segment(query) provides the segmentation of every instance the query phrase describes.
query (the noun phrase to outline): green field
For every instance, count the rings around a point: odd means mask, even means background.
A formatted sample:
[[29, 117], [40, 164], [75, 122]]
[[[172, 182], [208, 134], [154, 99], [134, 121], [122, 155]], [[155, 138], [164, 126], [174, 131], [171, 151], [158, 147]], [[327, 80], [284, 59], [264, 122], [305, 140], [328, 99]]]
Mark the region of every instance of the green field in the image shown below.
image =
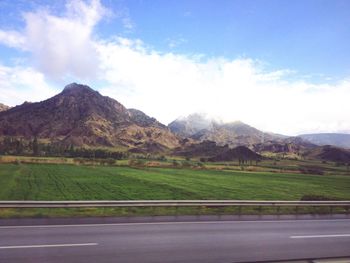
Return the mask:
[[338, 175], [311, 175], [280, 173], [254, 172], [223, 170], [202, 170], [167, 168], [142, 168], [95, 166], [85, 166], [57, 164], [0, 164], [0, 200], [127, 200], [150, 199], [227, 199], [272, 200], [299, 200], [305, 195], [315, 195], [333, 199], [350, 200], [350, 176]]
[[[266, 171], [254, 172], [231, 170], [236, 168], [230, 166], [225, 170], [216, 170], [220, 165], [210, 169], [199, 169], [159, 167], [151, 167], [133, 168], [125, 166], [93, 166], [66, 164], [27, 164], [23, 163], [15, 164], [0, 164], [0, 200], [104, 200], [179, 199], [231, 199], [264, 200], [300, 200], [305, 194], [333, 200], [350, 200], [350, 175], [336, 175], [333, 171], [331, 175], [308, 175], [293, 173], [268, 172]], [[246, 208], [242, 211], [235, 207], [223, 208], [186, 207], [182, 208], [70, 208], [0, 209], [0, 218], [17, 217], [34, 217], [111, 216], [191, 214], [235, 214], [239, 213], [252, 214], [262, 213], [274, 215], [277, 211], [273, 208], [265, 208], [261, 209], [256, 207]], [[300, 209], [297, 213], [329, 213], [328, 208], [318, 209]], [[278, 213], [295, 213], [294, 208], [283, 208]], [[263, 167], [252, 167], [256, 169], [266, 169]], [[338, 211], [342, 213], [346, 212], [343, 208]]]

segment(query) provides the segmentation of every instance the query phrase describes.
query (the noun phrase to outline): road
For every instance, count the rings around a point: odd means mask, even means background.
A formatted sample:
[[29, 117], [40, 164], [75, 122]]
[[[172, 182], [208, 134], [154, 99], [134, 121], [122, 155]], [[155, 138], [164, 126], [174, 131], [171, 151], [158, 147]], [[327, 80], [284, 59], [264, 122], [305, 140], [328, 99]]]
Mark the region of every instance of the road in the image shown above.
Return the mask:
[[126, 223], [102, 224], [48, 225], [14, 226], [0, 226], [0, 262], [10, 263], [15, 262], [72, 262], [76, 263], [133, 262], [150, 262], [154, 263], [181, 262], [230, 262], [246, 262], [295, 259], [304, 258], [341, 257], [350, 256], [350, 219], [345, 219], [297, 220], [243, 221], [180, 222]]

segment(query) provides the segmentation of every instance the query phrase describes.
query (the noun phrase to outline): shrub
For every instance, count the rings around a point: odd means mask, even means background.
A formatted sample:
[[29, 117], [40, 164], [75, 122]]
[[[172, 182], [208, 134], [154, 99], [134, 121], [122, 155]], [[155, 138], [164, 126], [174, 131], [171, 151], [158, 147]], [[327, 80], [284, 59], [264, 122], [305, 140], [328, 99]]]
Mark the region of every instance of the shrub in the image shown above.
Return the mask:
[[134, 167], [143, 167], [145, 164], [145, 160], [137, 159], [133, 159], [129, 160], [129, 166]]

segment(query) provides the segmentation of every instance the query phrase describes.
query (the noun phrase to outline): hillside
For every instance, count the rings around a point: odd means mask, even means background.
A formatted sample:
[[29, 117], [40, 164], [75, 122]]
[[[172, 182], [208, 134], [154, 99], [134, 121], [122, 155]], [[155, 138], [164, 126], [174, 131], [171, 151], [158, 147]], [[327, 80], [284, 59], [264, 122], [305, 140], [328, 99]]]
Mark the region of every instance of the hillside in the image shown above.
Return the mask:
[[261, 160], [262, 156], [254, 152], [248, 148], [244, 146], [238, 146], [238, 147], [231, 149], [229, 149], [211, 158], [209, 158], [209, 161], [237, 161], [235, 160], [244, 161], [254, 161]]
[[317, 146], [299, 137], [290, 137], [288, 138], [282, 139], [279, 141], [267, 141], [263, 143], [254, 144], [253, 146], [253, 150], [258, 153], [279, 153], [292, 154], [301, 155], [307, 151], [316, 147], [318, 147]]
[[321, 145], [331, 145], [346, 148], [350, 148], [350, 134], [336, 133], [321, 133], [317, 134], [306, 134], [300, 135], [298, 136], [314, 144]]
[[0, 113], [0, 137], [8, 136], [29, 139], [36, 137], [49, 142], [58, 142], [65, 145], [86, 146], [99, 146], [136, 148], [140, 147], [144, 144], [155, 143], [160, 145], [165, 148], [173, 148], [179, 146], [179, 140], [167, 127], [140, 111], [133, 109], [129, 110], [116, 100], [102, 95], [87, 86], [74, 83], [66, 86], [62, 92], [51, 98], [41, 102], [31, 103], [25, 103]]
[[327, 145], [325, 146], [320, 146], [313, 149], [305, 153], [305, 157], [309, 159], [317, 159], [327, 161], [350, 164], [350, 151], [342, 148], [340, 148], [333, 146]]
[[210, 141], [202, 141], [204, 142], [197, 143], [193, 143], [185, 145], [186, 146], [176, 148], [173, 152], [173, 154], [178, 156], [193, 157], [213, 157], [223, 152], [225, 152], [230, 149], [229, 148], [228, 146], [220, 146], [215, 143], [216, 142]]

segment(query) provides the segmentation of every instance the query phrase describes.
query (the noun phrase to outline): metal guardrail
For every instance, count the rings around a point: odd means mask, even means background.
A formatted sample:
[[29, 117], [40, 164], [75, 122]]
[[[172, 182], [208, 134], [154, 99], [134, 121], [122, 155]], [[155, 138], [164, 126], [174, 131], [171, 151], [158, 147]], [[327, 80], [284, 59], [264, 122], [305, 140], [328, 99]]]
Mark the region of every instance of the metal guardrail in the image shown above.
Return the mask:
[[245, 207], [253, 206], [260, 207], [283, 207], [287, 206], [294, 207], [343, 207], [349, 210], [350, 206], [350, 201], [262, 201], [240, 200], [128, 200], [126, 201], [0, 201], [0, 208], [72, 208], [95, 207], [226, 207], [230, 206]]

